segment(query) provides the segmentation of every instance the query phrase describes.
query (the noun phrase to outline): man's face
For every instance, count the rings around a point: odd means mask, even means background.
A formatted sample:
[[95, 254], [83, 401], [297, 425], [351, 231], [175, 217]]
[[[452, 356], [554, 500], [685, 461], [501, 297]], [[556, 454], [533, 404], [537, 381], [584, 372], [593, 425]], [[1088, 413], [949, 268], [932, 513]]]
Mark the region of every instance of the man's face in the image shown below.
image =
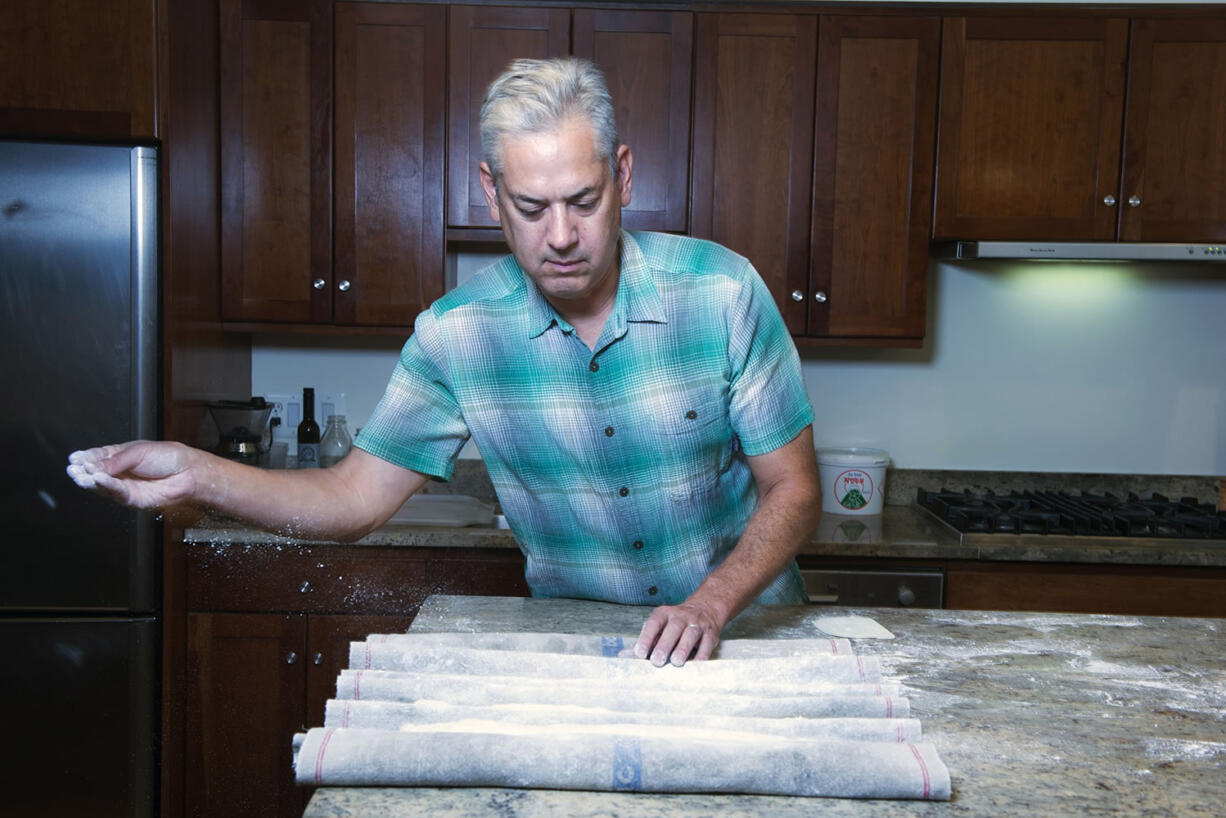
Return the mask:
[[617, 152], [619, 172], [615, 179], [606, 161], [596, 154], [590, 123], [579, 117], [566, 120], [555, 131], [502, 138], [503, 173], [496, 186], [486, 162], [480, 165], [481, 180], [492, 218], [498, 219], [513, 255], [544, 296], [564, 313], [598, 310], [616, 294], [621, 207], [630, 203], [632, 159], [628, 148], [622, 145]]

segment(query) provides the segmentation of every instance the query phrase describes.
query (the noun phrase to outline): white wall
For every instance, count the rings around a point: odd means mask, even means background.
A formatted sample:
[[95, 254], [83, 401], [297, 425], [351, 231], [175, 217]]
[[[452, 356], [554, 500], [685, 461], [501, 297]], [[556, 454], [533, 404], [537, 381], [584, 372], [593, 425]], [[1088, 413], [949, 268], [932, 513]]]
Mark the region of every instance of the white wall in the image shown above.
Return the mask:
[[[928, 339], [920, 350], [802, 349], [804, 373], [817, 418], [815, 433], [820, 445], [875, 445], [890, 451], [895, 467], [1163, 474], [1226, 474], [1226, 265], [1182, 264], [1119, 265], [997, 262], [963, 266], [934, 263], [930, 274]], [[252, 394], [300, 394], [302, 386], [345, 393], [350, 431], [364, 424], [379, 399], [403, 339], [331, 337], [258, 336], [253, 339]], [[458, 259], [459, 279], [487, 259], [474, 255]]]
[[990, 469], [1165, 474], [1226, 474], [1226, 265], [1015, 263], [994, 262], [967, 266], [933, 264], [930, 276], [929, 335], [924, 349], [912, 351], [807, 350], [802, 353], [806, 380], [817, 418], [815, 434], [823, 444], [872, 444], [889, 450], [896, 466], [912, 468]]

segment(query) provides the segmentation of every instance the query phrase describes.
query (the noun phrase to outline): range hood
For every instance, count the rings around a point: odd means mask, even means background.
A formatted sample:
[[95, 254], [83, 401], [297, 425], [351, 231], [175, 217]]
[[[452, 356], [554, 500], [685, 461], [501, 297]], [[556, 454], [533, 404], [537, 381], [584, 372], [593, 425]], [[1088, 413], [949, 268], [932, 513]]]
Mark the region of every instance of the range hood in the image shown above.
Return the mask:
[[1207, 261], [1226, 262], [1226, 244], [1150, 243], [1100, 242], [940, 241], [932, 244], [930, 257], [940, 260], [1007, 260], [1108, 261]]

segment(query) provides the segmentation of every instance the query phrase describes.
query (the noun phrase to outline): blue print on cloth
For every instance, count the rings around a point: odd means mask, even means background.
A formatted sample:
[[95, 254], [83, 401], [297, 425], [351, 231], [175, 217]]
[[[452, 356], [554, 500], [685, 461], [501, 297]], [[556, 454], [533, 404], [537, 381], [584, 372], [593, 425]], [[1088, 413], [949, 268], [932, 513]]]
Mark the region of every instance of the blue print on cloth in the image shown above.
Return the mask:
[[620, 740], [614, 742], [612, 787], [613, 791], [639, 791], [642, 787], [642, 767], [640, 747], [636, 741]]
[[602, 656], [616, 658], [623, 649], [623, 639], [619, 636], [606, 636], [601, 638]]

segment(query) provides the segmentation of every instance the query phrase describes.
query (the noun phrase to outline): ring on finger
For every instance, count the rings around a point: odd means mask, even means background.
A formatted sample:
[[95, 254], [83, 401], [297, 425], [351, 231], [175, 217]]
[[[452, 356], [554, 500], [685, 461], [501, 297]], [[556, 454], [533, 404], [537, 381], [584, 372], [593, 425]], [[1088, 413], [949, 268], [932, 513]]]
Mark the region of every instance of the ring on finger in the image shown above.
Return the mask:
[[693, 628], [701, 630], [702, 626], [696, 623], [691, 623], [687, 625], [687, 628]]

